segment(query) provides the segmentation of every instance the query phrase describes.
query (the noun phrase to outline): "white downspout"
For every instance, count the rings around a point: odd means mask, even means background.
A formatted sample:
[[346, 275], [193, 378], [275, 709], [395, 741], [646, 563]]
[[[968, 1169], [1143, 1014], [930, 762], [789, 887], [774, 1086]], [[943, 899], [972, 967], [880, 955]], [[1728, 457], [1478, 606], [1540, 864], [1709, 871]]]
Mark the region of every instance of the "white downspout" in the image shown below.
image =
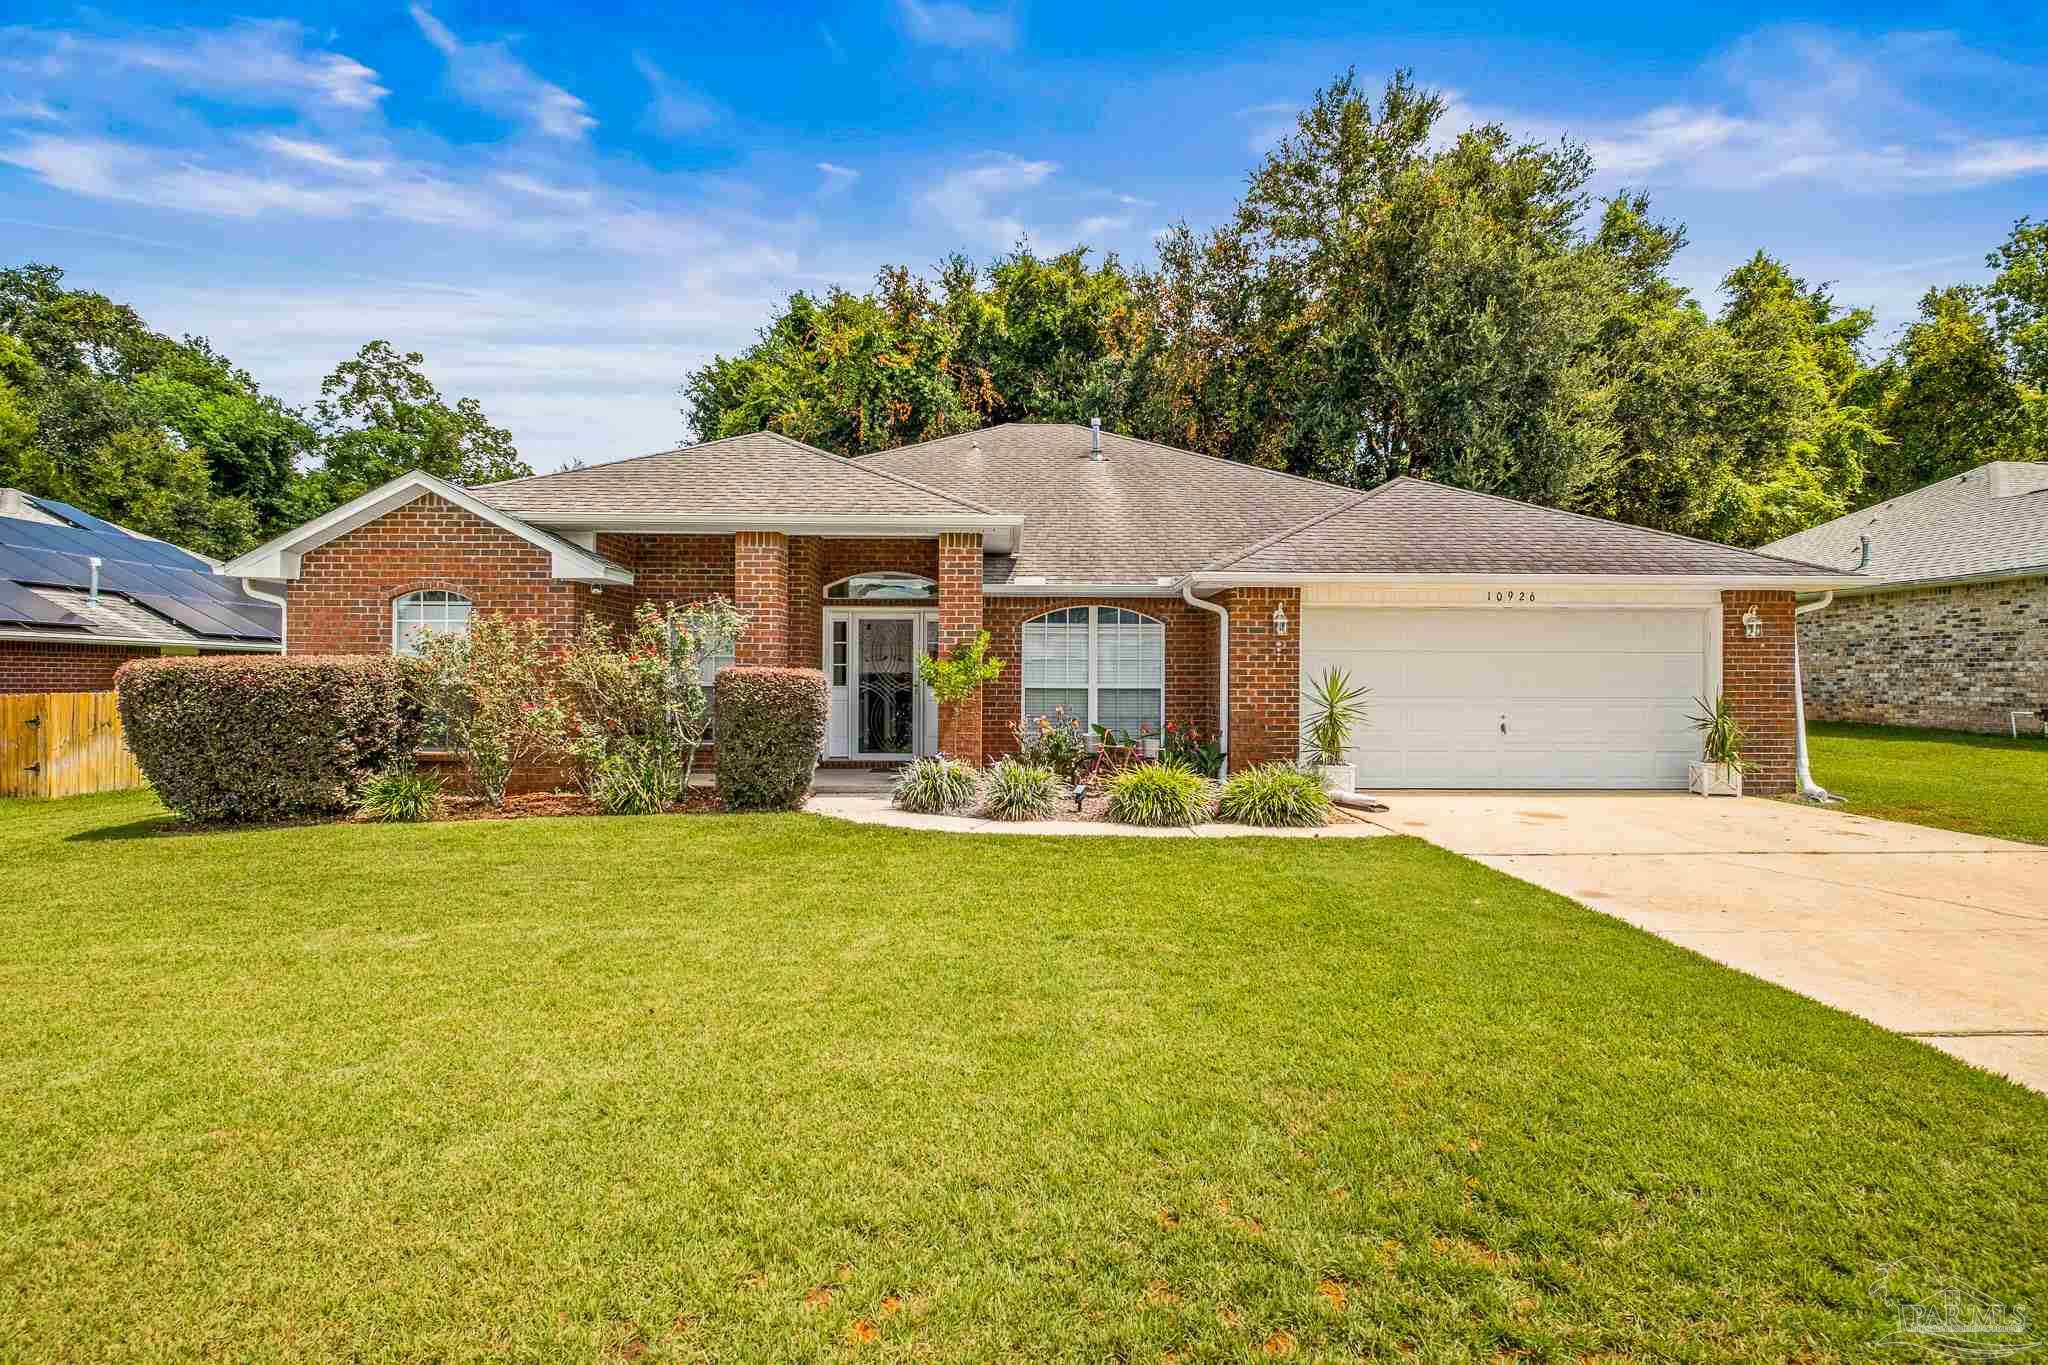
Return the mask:
[[1229, 612], [1224, 606], [1195, 597], [1193, 589], [1193, 576], [1182, 581], [1182, 598], [1190, 605], [1212, 613], [1218, 618], [1218, 703], [1219, 709], [1218, 742], [1224, 754], [1221, 775], [1229, 773], [1230, 753], [1228, 696], [1229, 648]]
[[[1834, 593], [1829, 589], [1813, 602], [1795, 606], [1795, 620], [1793, 641], [1796, 730], [1795, 746], [1797, 791], [1802, 798], [1819, 803], [1839, 803], [1842, 799], [1816, 784], [1811, 776], [1803, 695], [1803, 678], [1800, 660], [1797, 617], [1824, 609], [1831, 603]], [[1868, 543], [1866, 537], [1864, 557], [1868, 558]]]

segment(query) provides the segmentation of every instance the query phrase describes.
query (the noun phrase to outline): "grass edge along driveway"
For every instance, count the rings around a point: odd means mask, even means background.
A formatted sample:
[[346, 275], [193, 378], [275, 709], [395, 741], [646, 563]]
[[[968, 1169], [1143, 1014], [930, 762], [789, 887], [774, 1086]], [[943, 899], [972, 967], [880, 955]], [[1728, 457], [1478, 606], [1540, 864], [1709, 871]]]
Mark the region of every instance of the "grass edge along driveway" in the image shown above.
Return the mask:
[[1846, 801], [1839, 809], [1849, 813], [2037, 844], [2048, 844], [2048, 740], [1903, 727], [1818, 723], [1809, 726], [1810, 764], [1816, 781]]
[[1878, 1279], [1894, 1259], [2048, 1316], [2048, 1104], [2026, 1091], [1418, 841], [980, 839], [868, 828], [805, 816], [591, 819], [151, 836], [152, 802], [143, 795], [0, 806], [0, 851], [15, 890], [0, 974], [0, 1356], [388, 1360], [1048, 1358], [1845, 1359], [1869, 1356], [1895, 1324]]

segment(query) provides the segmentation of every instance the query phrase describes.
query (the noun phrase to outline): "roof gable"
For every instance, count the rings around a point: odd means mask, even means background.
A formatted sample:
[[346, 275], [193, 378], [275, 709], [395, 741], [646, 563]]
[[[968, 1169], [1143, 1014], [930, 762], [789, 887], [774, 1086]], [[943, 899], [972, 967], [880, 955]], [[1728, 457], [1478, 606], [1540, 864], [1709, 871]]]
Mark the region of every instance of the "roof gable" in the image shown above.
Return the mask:
[[1851, 567], [1862, 560], [1862, 537], [1870, 537], [1870, 557], [1863, 573], [1876, 584], [2026, 576], [2048, 573], [2048, 464], [1993, 462], [1774, 542], [1765, 551]]
[[703, 522], [752, 523], [818, 520], [910, 520], [982, 522], [1001, 518], [992, 508], [864, 461], [845, 458], [775, 433], [758, 432], [589, 467], [481, 486], [471, 490], [478, 499], [507, 512], [542, 524], [625, 527], [635, 522], [669, 523], [688, 518]]
[[1211, 562], [1203, 575], [1395, 574], [1464, 575], [1575, 575], [1810, 580], [1842, 576], [1822, 566], [1402, 476], [1308, 522]]

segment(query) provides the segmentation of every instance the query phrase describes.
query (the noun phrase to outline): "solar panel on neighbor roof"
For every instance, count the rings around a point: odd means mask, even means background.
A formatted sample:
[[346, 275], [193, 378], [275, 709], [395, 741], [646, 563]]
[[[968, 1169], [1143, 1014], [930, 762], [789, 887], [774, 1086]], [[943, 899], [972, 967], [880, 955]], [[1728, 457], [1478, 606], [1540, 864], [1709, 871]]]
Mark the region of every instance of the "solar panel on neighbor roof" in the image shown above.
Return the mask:
[[87, 556], [100, 557], [99, 583], [103, 591], [126, 598], [190, 631], [205, 636], [234, 639], [277, 639], [281, 634], [281, 609], [248, 598], [235, 581], [214, 575], [207, 563], [167, 543], [131, 536], [102, 520], [57, 500], [35, 499], [40, 506], [79, 525], [61, 526], [19, 518], [0, 518], [0, 580], [81, 589], [90, 586], [92, 575]]
[[27, 588], [6, 580], [0, 580], [0, 624], [47, 626], [82, 626], [86, 623], [65, 607], [49, 601]]
[[64, 502], [45, 497], [35, 496], [29, 499], [44, 510], [92, 531], [123, 536], [134, 539], [115, 525]]

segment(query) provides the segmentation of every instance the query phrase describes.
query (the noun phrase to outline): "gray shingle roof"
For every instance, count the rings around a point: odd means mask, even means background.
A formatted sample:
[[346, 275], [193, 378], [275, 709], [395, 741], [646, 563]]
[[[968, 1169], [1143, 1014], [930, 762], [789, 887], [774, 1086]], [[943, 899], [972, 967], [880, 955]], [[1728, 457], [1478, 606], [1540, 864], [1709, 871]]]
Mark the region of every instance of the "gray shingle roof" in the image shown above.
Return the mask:
[[1358, 498], [1349, 489], [1105, 432], [1103, 461], [1090, 460], [1090, 428], [1071, 424], [1011, 424], [860, 457], [858, 464], [916, 480], [985, 506], [1026, 517], [1021, 545], [1015, 557], [990, 557], [984, 566], [986, 582], [1143, 583], [1185, 575], [1233, 548], [1245, 546]]
[[841, 457], [778, 434], [764, 431], [579, 469], [478, 486], [468, 490], [481, 501], [523, 519], [541, 518], [558, 525], [565, 519], [646, 516], [669, 514], [843, 518], [990, 514], [988, 509], [864, 462]]
[[1766, 551], [1850, 567], [1859, 561], [1861, 536], [1871, 537], [1871, 557], [1864, 574], [1880, 585], [1970, 577], [2048, 573], [2048, 464], [1994, 462], [1774, 542]]
[[1316, 520], [1214, 561], [1208, 568], [1220, 573], [1351, 573], [1589, 574], [1671, 576], [1761, 576], [1809, 579], [1829, 571], [1815, 565], [1410, 478], [1395, 479]]

